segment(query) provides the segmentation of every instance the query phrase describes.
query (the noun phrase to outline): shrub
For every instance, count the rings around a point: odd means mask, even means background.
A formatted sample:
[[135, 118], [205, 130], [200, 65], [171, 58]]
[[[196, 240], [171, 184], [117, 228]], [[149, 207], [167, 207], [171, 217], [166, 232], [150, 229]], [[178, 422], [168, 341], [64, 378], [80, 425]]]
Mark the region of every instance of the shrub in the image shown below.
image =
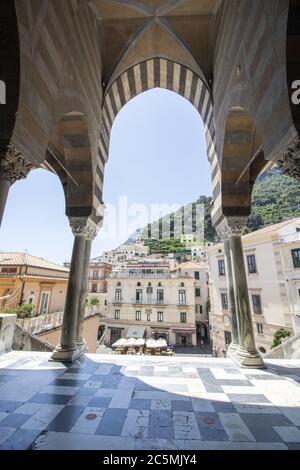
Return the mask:
[[291, 332], [283, 329], [279, 329], [274, 335], [273, 341], [271, 346], [271, 350], [272, 349], [281, 344], [283, 339], [291, 336]]

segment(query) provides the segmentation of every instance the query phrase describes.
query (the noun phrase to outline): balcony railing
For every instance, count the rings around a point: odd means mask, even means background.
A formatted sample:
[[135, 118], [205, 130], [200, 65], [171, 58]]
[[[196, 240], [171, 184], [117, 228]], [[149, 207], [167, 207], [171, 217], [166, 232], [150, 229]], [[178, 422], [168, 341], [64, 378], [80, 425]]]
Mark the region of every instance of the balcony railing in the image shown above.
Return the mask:
[[167, 302], [163, 299], [164, 300], [158, 299], [160, 300], [156, 299], [147, 298], [137, 299], [135, 298], [131, 300], [132, 305], [133, 304], [137, 304], [154, 305], [165, 305], [166, 303]]
[[[51, 314], [43, 314], [33, 318], [17, 319], [17, 324], [23, 327], [33, 334], [37, 334], [58, 328], [62, 326], [63, 316], [63, 312], [62, 311], [58, 312], [55, 312]], [[99, 313], [99, 307], [87, 307], [85, 312], [84, 319], [95, 315]]]

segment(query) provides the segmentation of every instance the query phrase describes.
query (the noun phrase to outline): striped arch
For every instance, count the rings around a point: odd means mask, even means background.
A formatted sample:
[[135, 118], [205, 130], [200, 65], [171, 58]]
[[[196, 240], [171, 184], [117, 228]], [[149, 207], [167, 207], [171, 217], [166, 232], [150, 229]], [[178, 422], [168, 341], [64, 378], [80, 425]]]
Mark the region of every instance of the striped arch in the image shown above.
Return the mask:
[[218, 182], [213, 188], [213, 195], [214, 205], [219, 209], [212, 213], [213, 224], [217, 226], [222, 223], [224, 217], [236, 217], [247, 218], [251, 212], [251, 197], [254, 184], [257, 177], [266, 164], [263, 151], [261, 135], [254, 121], [248, 112], [243, 107], [232, 107], [227, 116], [223, 146], [222, 160]]
[[[136, 96], [143, 92], [157, 87], [164, 88], [177, 93], [189, 100], [198, 111], [204, 123], [207, 146], [207, 156], [211, 164], [212, 172], [218, 165], [217, 157], [215, 149], [215, 131], [213, 115], [213, 105], [209, 90], [206, 84], [196, 74], [186, 67], [170, 60], [158, 58], [148, 60], [144, 61], [132, 67], [118, 77], [114, 82], [107, 92], [104, 99], [101, 129], [99, 143], [97, 168], [98, 182], [98, 198], [102, 197], [102, 189], [104, 169], [105, 164], [108, 158], [110, 135], [113, 123], [116, 116], [123, 106]], [[216, 171], [215, 177], [219, 175]]]

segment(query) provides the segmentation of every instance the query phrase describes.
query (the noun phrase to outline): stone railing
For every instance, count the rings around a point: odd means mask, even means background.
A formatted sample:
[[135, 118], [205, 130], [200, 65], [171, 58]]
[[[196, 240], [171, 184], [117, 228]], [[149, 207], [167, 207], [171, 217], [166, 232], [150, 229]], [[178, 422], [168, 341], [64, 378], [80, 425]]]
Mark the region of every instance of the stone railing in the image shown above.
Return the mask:
[[3, 354], [7, 352], [11, 351], [12, 347], [13, 338], [14, 334], [14, 330], [16, 321], [16, 315], [14, 314], [0, 314], [0, 354]]
[[[35, 317], [22, 319], [17, 319], [17, 324], [28, 331], [28, 332], [32, 334], [36, 334], [62, 327], [63, 315], [63, 311], [56, 312], [49, 314], [43, 314]], [[99, 307], [87, 307], [86, 309], [84, 318], [86, 318], [99, 314]]]

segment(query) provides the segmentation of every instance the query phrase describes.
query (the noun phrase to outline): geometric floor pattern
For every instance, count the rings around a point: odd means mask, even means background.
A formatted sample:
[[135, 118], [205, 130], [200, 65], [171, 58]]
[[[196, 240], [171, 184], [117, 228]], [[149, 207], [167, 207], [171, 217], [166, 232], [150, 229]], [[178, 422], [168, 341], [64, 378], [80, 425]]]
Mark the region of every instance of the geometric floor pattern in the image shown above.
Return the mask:
[[71, 366], [49, 361], [50, 353], [20, 352], [11, 352], [0, 357], [0, 450], [27, 449], [35, 450], [50, 449], [97, 449], [101, 450], [128, 449], [192, 450], [201, 449], [300, 449], [300, 360], [268, 360], [266, 370], [240, 369], [229, 359], [190, 357], [163, 357], [104, 355], [88, 355]]

